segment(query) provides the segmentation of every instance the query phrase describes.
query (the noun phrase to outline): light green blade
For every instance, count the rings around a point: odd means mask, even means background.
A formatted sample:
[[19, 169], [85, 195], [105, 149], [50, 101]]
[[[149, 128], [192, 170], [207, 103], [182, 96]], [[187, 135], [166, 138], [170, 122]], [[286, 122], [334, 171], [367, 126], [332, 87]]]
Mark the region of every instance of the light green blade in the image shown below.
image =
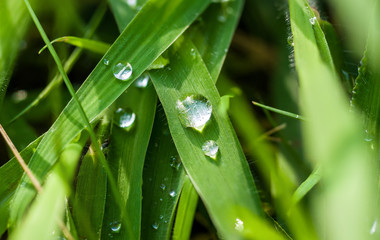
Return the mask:
[[[158, 95], [165, 110], [168, 120], [171, 133], [185, 168], [200, 196], [207, 207], [213, 221], [220, 233], [225, 237], [239, 237], [239, 232], [234, 229], [234, 224], [240, 213], [232, 206], [238, 206], [261, 216], [263, 212], [248, 165], [234, 131], [225, 112], [220, 111], [220, 98], [206, 67], [200, 59], [199, 55], [192, 56], [194, 45], [184, 37], [176, 42], [169, 51], [171, 65], [168, 68], [151, 72], [151, 78], [155, 86]], [[176, 108], [176, 102], [190, 94], [200, 94], [208, 99], [213, 108], [211, 119], [202, 133], [182, 126], [180, 122]], [[216, 160], [207, 157], [202, 150], [202, 145], [209, 140], [215, 140], [220, 148]]]
[[361, 138], [362, 134], [360, 123], [354, 114], [348, 111], [348, 100], [343, 93], [333, 66], [327, 43], [321, 30], [318, 21], [314, 21], [314, 14], [305, 0], [289, 0], [291, 26], [294, 40], [294, 50], [296, 67], [300, 82], [301, 105], [303, 114], [311, 120], [303, 125], [305, 144], [307, 156], [314, 164], [321, 164], [322, 187], [313, 200], [320, 233], [330, 239], [367, 239], [370, 226], [368, 221], [371, 211], [375, 180], [368, 152], [364, 143]]
[[[77, 94], [87, 116], [92, 121], [122, 93], [130, 86], [133, 81], [180, 35], [203, 10], [208, 5], [208, 1], [203, 1], [199, 0], [195, 1], [184, 0], [175, 2], [154, 0], [145, 5], [116, 41], [79, 90]], [[72, 139], [84, 128], [79, 111], [75, 103], [71, 100], [64, 110], [42, 140], [31, 160], [29, 166], [38, 178], [42, 179], [50, 168], [53, 163], [57, 160], [59, 154], [67, 143]], [[35, 193], [34, 189], [24, 187], [28, 185], [20, 185], [14, 198], [11, 218], [14, 220], [21, 216]], [[116, 78], [113, 74], [113, 66], [121, 62], [129, 62], [133, 69], [133, 73], [128, 81], [122, 81]], [[153, 29], [146, 22], [147, 18], [156, 23]], [[109, 61], [109, 66], [103, 63], [105, 59]], [[163, 17], [161, 10], [167, 12]], [[29, 181], [24, 176], [23, 181]]]

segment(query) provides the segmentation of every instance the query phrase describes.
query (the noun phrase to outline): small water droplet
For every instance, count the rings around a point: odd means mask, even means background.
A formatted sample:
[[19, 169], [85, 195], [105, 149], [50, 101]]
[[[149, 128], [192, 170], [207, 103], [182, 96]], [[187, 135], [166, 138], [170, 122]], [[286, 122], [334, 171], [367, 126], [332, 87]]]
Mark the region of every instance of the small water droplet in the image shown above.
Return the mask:
[[152, 178], [148, 178], [148, 181], [151, 182], [152, 182]]
[[127, 4], [128, 4], [130, 8], [135, 9], [137, 4], [137, 0], [127, 0]]
[[113, 68], [113, 73], [116, 78], [123, 81], [128, 80], [132, 75], [132, 67], [130, 63], [117, 63]]
[[25, 100], [26, 99], [28, 95], [27, 91], [23, 90], [19, 90], [15, 92], [12, 95], [12, 100], [16, 103], [18, 103]]
[[165, 219], [164, 223], [168, 223], [167, 219], [166, 221]]
[[160, 187], [163, 191], [166, 189], [166, 185], [165, 184], [161, 184]]
[[224, 22], [226, 21], [226, 16], [223, 14], [219, 15], [218, 16], [218, 21], [223, 23]]
[[212, 106], [208, 99], [201, 95], [191, 95], [181, 100], [177, 100], [176, 109], [177, 109], [179, 118], [183, 126], [187, 127], [185, 128], [191, 127], [201, 132], [204, 128], [206, 124], [209, 120], [211, 116], [212, 110]]
[[195, 49], [193, 48], [191, 48], [191, 53], [190, 51], [191, 56], [195, 57], [196, 55]]
[[291, 36], [288, 36], [287, 41], [289, 45], [294, 46], [293, 38], [292, 34]]
[[235, 230], [236, 230], [240, 232], [242, 232], [244, 229], [244, 222], [238, 218], [236, 218], [235, 225]]
[[162, 203], [163, 199], [162, 198], [159, 199]]
[[152, 228], [156, 230], [159, 228], [159, 224], [156, 222], [155, 221], [152, 225]]
[[313, 17], [309, 19], [310, 23], [313, 25], [315, 25], [315, 23], [317, 19], [316, 17]]
[[117, 126], [126, 130], [129, 131], [133, 128], [136, 118], [136, 116], [134, 112], [133, 112], [129, 109], [124, 109], [120, 108], [116, 110], [114, 118], [114, 121], [113, 121]]
[[138, 88], [146, 88], [148, 85], [150, 77], [149, 76], [147, 73], [143, 73], [143, 74], [139, 76], [136, 80], [134, 85]]
[[109, 60], [105, 58], [103, 61], [104, 65], [107, 65], [108, 67], [109, 63]]
[[163, 219], [163, 217], [165, 216], [161, 215], [160, 214], [159, 219]]
[[175, 197], [176, 196], [176, 192], [173, 190], [169, 192], [170, 197]]
[[175, 156], [171, 156], [170, 161], [170, 166], [175, 169], [178, 170], [179, 170], [182, 164], [180, 158]]
[[208, 140], [210, 141], [207, 141], [203, 144], [202, 149], [205, 155], [208, 156], [213, 159], [216, 159], [218, 152], [219, 148], [216, 142], [212, 140]]
[[154, 147], [158, 148], [157, 147], [159, 146], [157, 142], [155, 144], [154, 142]]
[[121, 222], [119, 221], [113, 221], [115, 222], [111, 222], [110, 225], [111, 231], [114, 233], [119, 233], [121, 229]]
[[375, 220], [370, 230], [370, 234], [372, 235], [376, 232], [377, 228], [377, 222], [378, 224], [377, 220]]

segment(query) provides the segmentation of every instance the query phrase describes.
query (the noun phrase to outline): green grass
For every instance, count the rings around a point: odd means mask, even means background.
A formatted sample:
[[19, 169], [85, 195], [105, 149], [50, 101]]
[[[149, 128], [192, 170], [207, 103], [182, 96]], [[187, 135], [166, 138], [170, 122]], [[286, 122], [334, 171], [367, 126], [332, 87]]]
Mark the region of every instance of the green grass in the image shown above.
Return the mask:
[[[31, 171], [43, 187], [38, 193], [4, 141], [0, 141], [0, 235], [2, 239], [164, 239], [378, 239], [380, 179], [379, 164], [380, 88], [379, 55], [380, 28], [379, 23], [380, 3], [374, 1], [358, 5], [356, 1], [313, 1], [312, 5], [306, 0], [270, 1], [140, 0], [133, 1], [115, 0], [104, 2], [92, 0], [83, 2], [69, 1], [62, 3], [20, 0], [4, 0], [0, 6], [0, 121]], [[121, 80], [114, 67], [120, 63], [131, 66], [130, 75]], [[205, 150], [205, 143], [211, 140], [219, 147], [214, 157]], [[180, 109], [192, 96], [198, 101], [182, 114]], [[197, 128], [190, 126], [204, 120], [205, 124]]]

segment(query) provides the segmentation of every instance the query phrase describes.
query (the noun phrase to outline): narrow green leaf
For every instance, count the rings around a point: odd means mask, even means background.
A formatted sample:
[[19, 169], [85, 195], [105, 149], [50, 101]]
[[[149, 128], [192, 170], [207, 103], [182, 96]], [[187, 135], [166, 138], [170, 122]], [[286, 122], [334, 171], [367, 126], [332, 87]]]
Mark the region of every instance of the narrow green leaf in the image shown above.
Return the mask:
[[[198, 193], [204, 202], [216, 226], [222, 235], [226, 237], [235, 237], [239, 235], [234, 228], [234, 223], [239, 213], [225, 206], [237, 205], [260, 216], [264, 215], [262, 209], [248, 165], [227, 116], [218, 110], [220, 97], [206, 68], [196, 51], [195, 56], [190, 55], [194, 46], [188, 39], [182, 38], [173, 45], [169, 52], [171, 66], [167, 69], [151, 71], [151, 78], [155, 86], [158, 95], [164, 107], [168, 120], [171, 133], [183, 163]], [[179, 120], [176, 102], [190, 94], [200, 94], [207, 98], [213, 108], [212, 116], [203, 133], [183, 127]], [[219, 146], [219, 152], [216, 160], [207, 157], [202, 150], [202, 145], [209, 140], [214, 140]]]
[[173, 237], [174, 240], [190, 239], [190, 236], [194, 219], [194, 216], [197, 205], [198, 199], [198, 195], [191, 182], [189, 178], [185, 176], [185, 179], [178, 206], [174, 228]]
[[319, 184], [319, 182], [321, 178], [320, 172], [320, 168], [316, 168], [305, 181], [301, 183], [294, 193], [293, 198], [293, 200], [294, 204], [298, 203], [318, 182]]
[[[134, 80], [171, 44], [208, 5], [208, 1], [193, 1], [185, 0], [173, 2], [169, 1], [153, 0], [144, 5], [144, 6], [112, 46], [105, 56], [92, 72], [86, 81], [78, 91], [77, 95], [83, 107], [88, 118], [92, 121], [122, 93], [129, 87]], [[59, 153], [70, 140], [84, 128], [76, 103], [71, 100], [57, 120], [49, 130], [41, 142], [31, 160], [29, 166], [38, 178], [43, 178], [52, 165], [57, 159]], [[20, 185], [13, 202], [14, 215], [14, 217], [22, 213], [26, 206], [30, 201], [35, 193], [33, 189], [28, 189]], [[133, 73], [129, 81], [124, 82], [115, 78], [112, 72], [113, 67], [116, 63], [128, 61], [133, 67]], [[156, 23], [155, 27], [151, 28], [146, 23], [147, 18]], [[110, 66], [103, 64], [104, 59], [110, 60]], [[161, 10], [166, 12], [167, 14], [163, 16]], [[23, 181], [29, 181], [24, 176]]]
[[267, 110], [275, 112], [279, 114], [293, 118], [302, 120], [306, 120], [305, 118], [297, 114], [292, 113], [282, 110], [278, 109], [256, 102], [253, 101], [252, 103], [257, 106], [261, 107]]

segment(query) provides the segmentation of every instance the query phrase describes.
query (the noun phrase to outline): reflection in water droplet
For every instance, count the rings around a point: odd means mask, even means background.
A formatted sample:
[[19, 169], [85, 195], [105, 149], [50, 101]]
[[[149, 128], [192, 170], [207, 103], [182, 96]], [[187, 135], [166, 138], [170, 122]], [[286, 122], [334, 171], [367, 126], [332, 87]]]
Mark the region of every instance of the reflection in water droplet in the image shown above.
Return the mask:
[[161, 184], [160, 187], [163, 191], [166, 189], [166, 185], [165, 184]]
[[205, 155], [213, 159], [216, 159], [218, 152], [219, 148], [216, 142], [212, 140], [209, 140], [204, 143], [202, 147], [202, 151], [203, 151]]
[[177, 108], [179, 118], [183, 126], [187, 128], [191, 127], [201, 132], [204, 128], [206, 124], [209, 120], [211, 116], [212, 110], [212, 106], [208, 99], [201, 95], [191, 95], [181, 100], [177, 100], [176, 108]]
[[238, 232], [242, 232], [244, 229], [244, 222], [238, 218], [236, 218], [235, 226], [235, 230], [240, 231]]
[[117, 63], [113, 68], [113, 73], [116, 78], [123, 81], [127, 80], [131, 77], [132, 73], [132, 67], [130, 63]]
[[175, 197], [176, 196], [176, 192], [173, 190], [169, 192], [169, 194], [171, 197]]
[[146, 88], [148, 85], [150, 77], [149, 76], [147, 73], [143, 73], [143, 74], [139, 76], [136, 80], [134, 85], [139, 88]]
[[313, 17], [309, 19], [310, 23], [313, 25], [314, 25], [317, 19], [316, 17]]
[[119, 233], [121, 228], [121, 222], [117, 221], [112, 222], [110, 223], [111, 231], [115, 233]]
[[126, 130], [129, 131], [132, 129], [135, 124], [136, 117], [135, 113], [130, 110], [131, 109], [126, 109], [118, 108], [115, 112], [113, 123], [117, 125], [117, 126]]
[[159, 224], [156, 222], [155, 221], [152, 225], [152, 228], [156, 230], [159, 228]]
[[375, 220], [370, 230], [370, 234], [372, 235], [376, 232], [377, 228], [377, 220]]
[[109, 60], [105, 58], [103, 61], [103, 62], [105, 65], [109, 65]]

